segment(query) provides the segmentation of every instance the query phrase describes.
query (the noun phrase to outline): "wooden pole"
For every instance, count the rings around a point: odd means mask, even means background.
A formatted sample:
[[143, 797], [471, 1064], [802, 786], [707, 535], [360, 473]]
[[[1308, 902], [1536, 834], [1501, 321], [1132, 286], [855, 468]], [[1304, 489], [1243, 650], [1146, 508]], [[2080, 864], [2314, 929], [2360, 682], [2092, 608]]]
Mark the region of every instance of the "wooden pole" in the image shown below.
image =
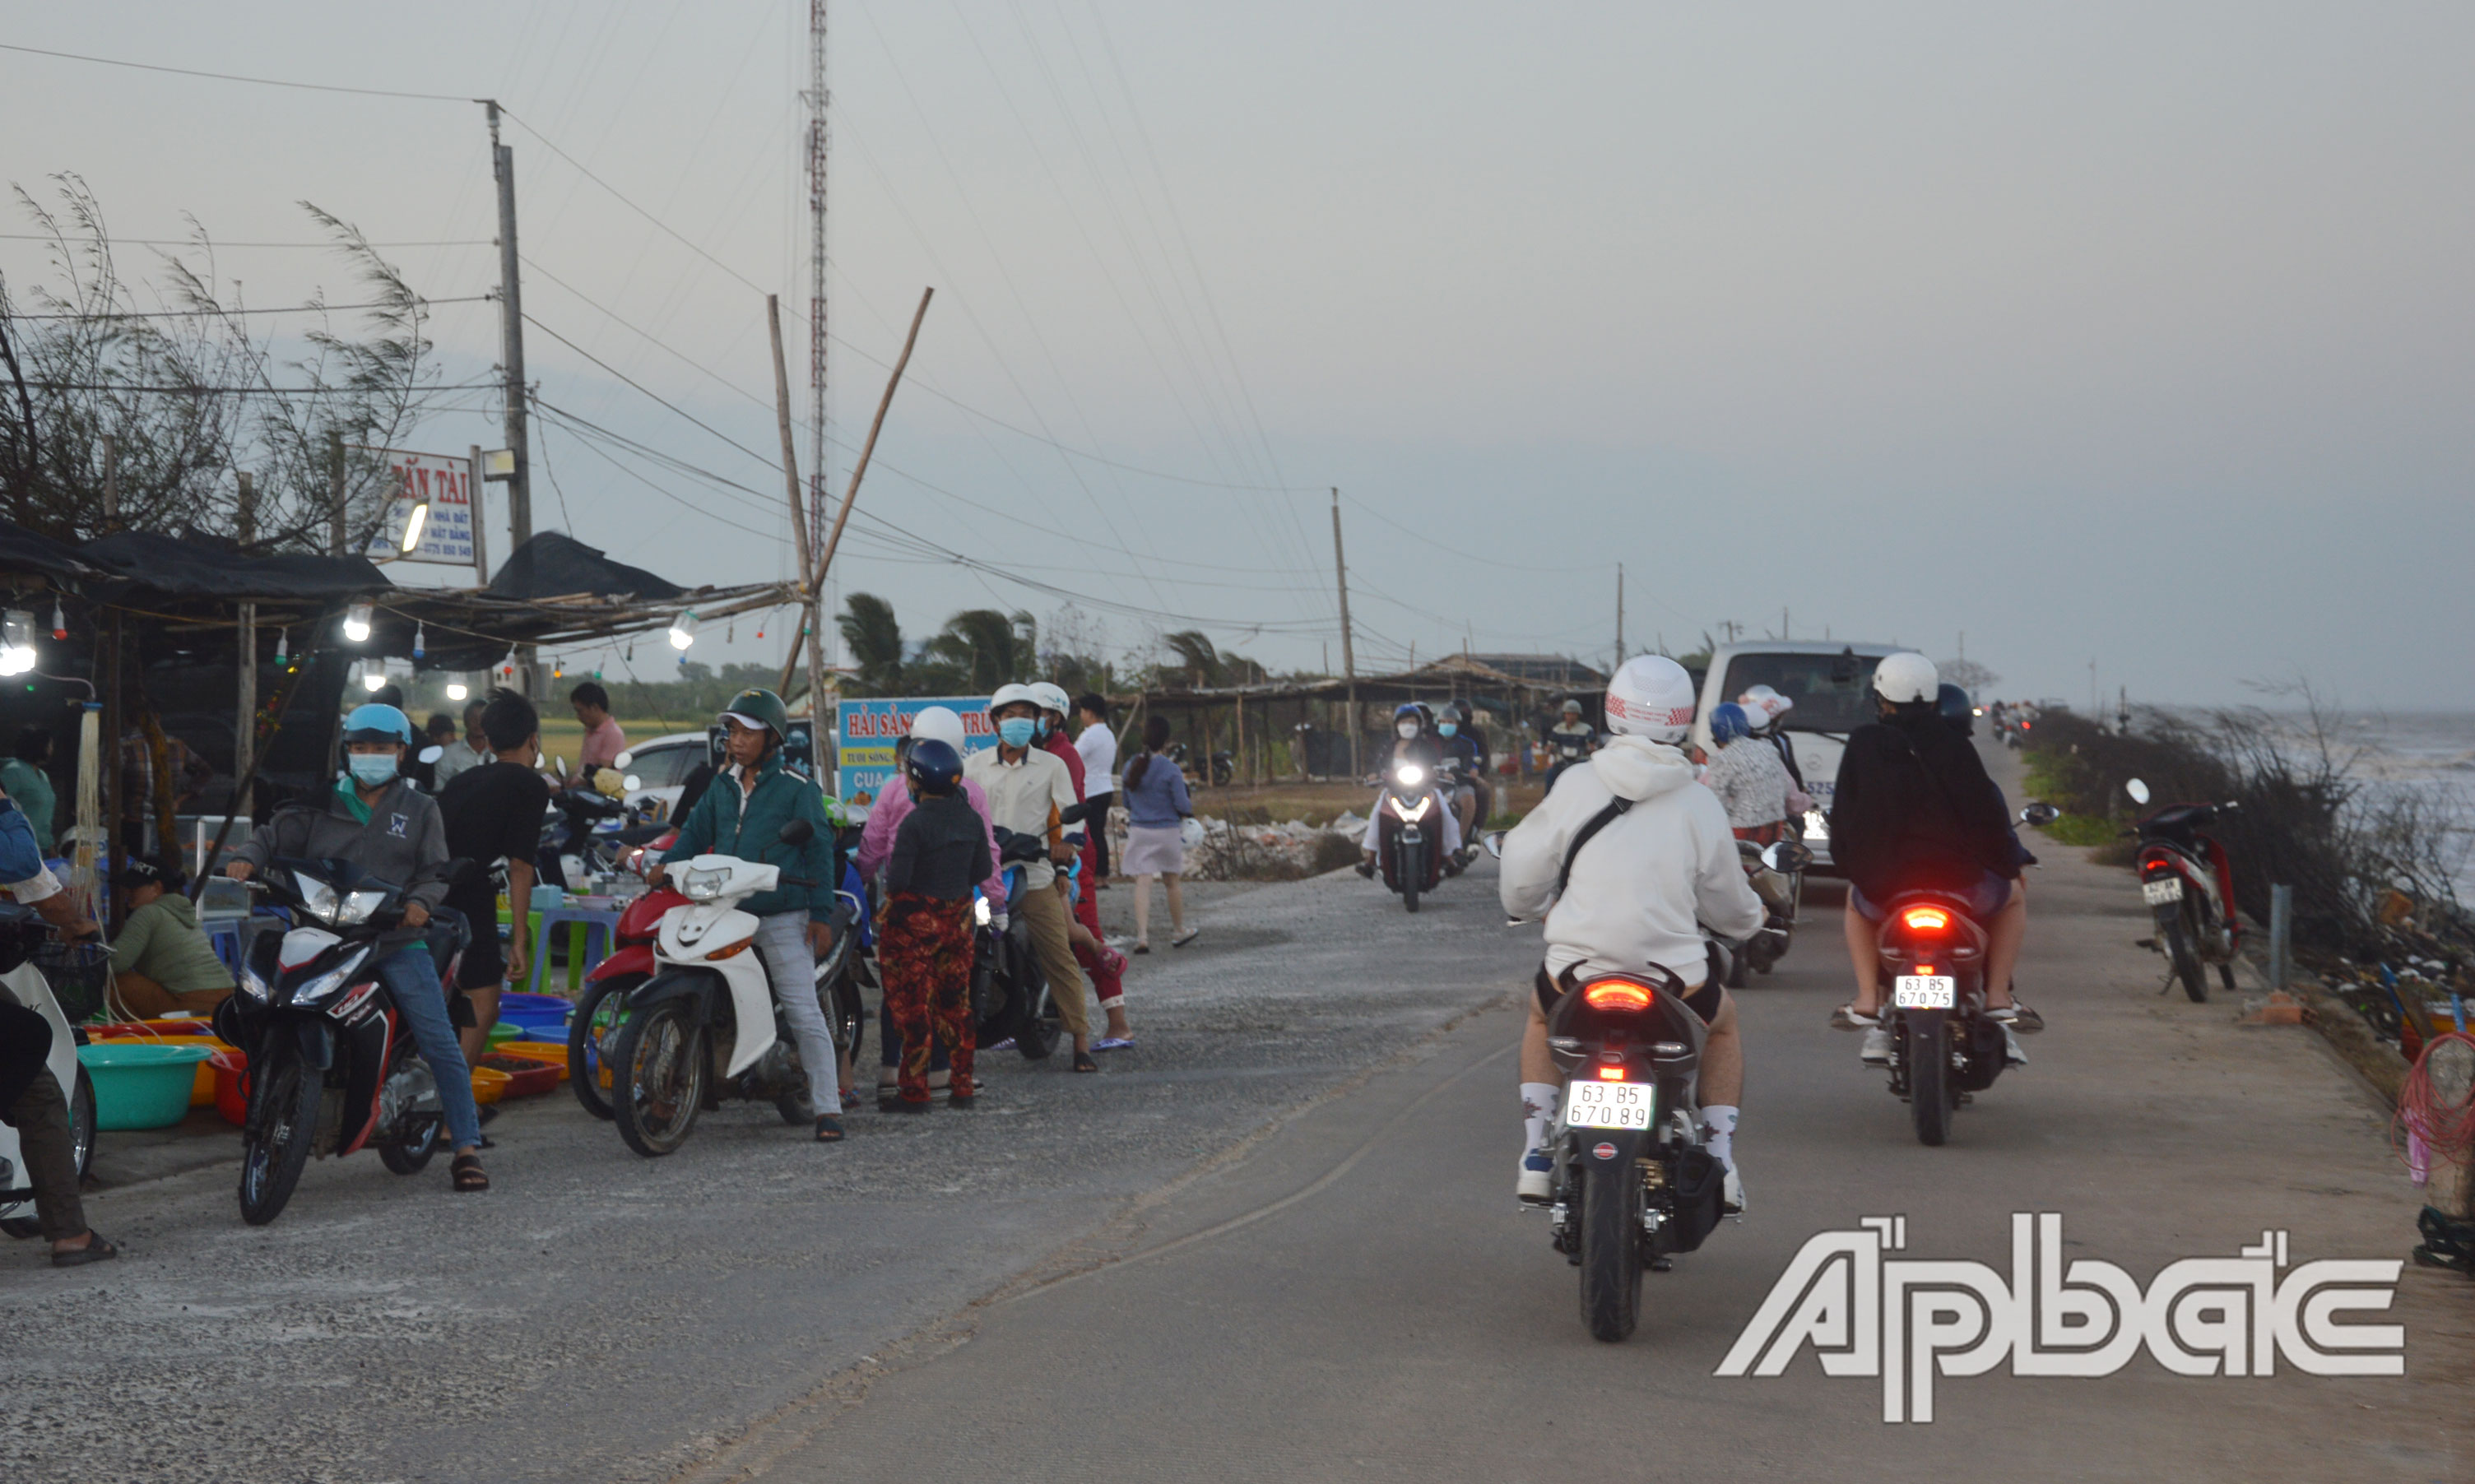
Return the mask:
[[821, 592], [804, 581], [815, 560], [797, 470], [786, 363], [777, 296], [769, 295], [767, 300], [783, 473], [792, 514], [796, 558], [801, 578], [802, 637], [794, 641], [791, 659], [786, 663], [780, 688], [785, 693], [804, 639], [810, 711], [815, 724], [821, 731], [826, 720], [821, 709], [824, 693], [821, 655], [821, 624], [825, 620]]
[[[233, 772], [238, 783], [227, 807], [227, 814], [252, 814], [247, 780], [254, 778], [257, 721], [257, 634], [255, 602], [238, 604], [236, 724]], [[244, 551], [255, 543], [257, 507], [253, 476], [245, 471], [237, 474], [238, 493], [236, 536]]]
[[1233, 770], [1250, 788], [1255, 782], [1252, 763], [1247, 751], [1244, 700], [1242, 693], [1238, 696], [1235, 707], [1236, 765]]
[[895, 391], [914, 348], [921, 324], [933, 294], [933, 286], [924, 288], [900, 354], [893, 369], [858, 459], [853, 468], [845, 499], [808, 585], [814, 591], [821, 591], [844, 531]]
[[1336, 578], [1344, 654], [1344, 668], [1348, 686], [1345, 723], [1349, 738], [1350, 761], [1353, 781], [1361, 775], [1357, 683], [1354, 660], [1354, 637], [1349, 613], [1345, 559], [1336, 487], [1332, 488], [1332, 518], [1335, 541]]

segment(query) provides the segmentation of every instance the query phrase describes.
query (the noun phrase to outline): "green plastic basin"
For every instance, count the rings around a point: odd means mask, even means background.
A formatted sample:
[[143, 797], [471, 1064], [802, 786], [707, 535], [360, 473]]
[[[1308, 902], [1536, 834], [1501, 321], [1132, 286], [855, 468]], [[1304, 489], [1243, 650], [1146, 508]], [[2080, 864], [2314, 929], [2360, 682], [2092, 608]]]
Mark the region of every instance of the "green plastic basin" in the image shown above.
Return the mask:
[[128, 1042], [105, 1042], [79, 1047], [78, 1056], [91, 1082], [96, 1105], [96, 1128], [102, 1131], [158, 1129], [180, 1123], [188, 1113], [197, 1067], [209, 1054], [209, 1047]]

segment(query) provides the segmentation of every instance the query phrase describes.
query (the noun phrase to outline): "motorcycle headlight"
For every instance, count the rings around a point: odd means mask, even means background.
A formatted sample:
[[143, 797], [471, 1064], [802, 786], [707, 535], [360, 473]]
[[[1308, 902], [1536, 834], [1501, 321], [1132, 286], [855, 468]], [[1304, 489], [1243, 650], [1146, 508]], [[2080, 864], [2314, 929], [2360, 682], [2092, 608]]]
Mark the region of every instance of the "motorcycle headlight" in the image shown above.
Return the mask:
[[339, 905], [338, 894], [331, 884], [300, 872], [294, 872], [294, 879], [304, 912], [316, 920], [332, 925], [333, 916]]
[[335, 909], [331, 920], [335, 927], [355, 926], [366, 921], [385, 902], [386, 892], [374, 890], [355, 890], [344, 895], [340, 904]]
[[1426, 771], [1422, 766], [1412, 764], [1405, 764], [1396, 768], [1394, 776], [1396, 783], [1405, 788], [1415, 789], [1423, 786], [1427, 777]]
[[992, 909], [986, 897], [982, 896], [975, 898], [973, 912], [975, 923], [979, 926], [985, 927], [991, 924], [992, 916]]
[[238, 976], [239, 987], [243, 993], [260, 1002], [271, 1000], [272, 986], [245, 963]]
[[1433, 801], [1430, 797], [1421, 796], [1412, 807], [1406, 804], [1397, 796], [1386, 801], [1397, 817], [1413, 822], [1423, 818]]
[[681, 893], [694, 901], [711, 901], [719, 898], [728, 884], [731, 873], [726, 869], [688, 870], [680, 886]]

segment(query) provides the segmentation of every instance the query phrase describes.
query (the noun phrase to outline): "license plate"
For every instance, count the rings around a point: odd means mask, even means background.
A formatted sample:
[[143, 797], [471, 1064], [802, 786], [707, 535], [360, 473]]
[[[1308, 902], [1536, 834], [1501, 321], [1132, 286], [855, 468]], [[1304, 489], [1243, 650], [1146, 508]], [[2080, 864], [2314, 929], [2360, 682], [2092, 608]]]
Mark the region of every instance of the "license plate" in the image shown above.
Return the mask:
[[2172, 904], [2183, 900], [2184, 883], [2179, 877], [2166, 877], [2143, 883], [2144, 897], [2147, 905], [2154, 906]]
[[1566, 1099], [1566, 1124], [1575, 1128], [1648, 1130], [1653, 1121], [1654, 1088], [1644, 1083], [1576, 1081], [1571, 1086]]
[[1955, 1003], [1955, 981], [1951, 976], [1897, 976], [1895, 987], [1895, 1004], [1900, 1009], [1949, 1009]]

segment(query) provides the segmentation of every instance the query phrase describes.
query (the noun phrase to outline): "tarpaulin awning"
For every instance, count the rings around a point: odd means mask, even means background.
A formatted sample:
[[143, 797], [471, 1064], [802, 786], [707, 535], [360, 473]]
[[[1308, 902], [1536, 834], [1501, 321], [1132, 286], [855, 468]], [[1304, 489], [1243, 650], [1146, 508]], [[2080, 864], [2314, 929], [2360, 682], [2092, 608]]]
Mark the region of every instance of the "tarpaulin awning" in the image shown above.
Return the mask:
[[59, 578], [71, 579], [87, 574], [74, 547], [10, 522], [0, 521], [0, 572], [22, 572]]
[[534, 601], [582, 595], [659, 599], [677, 596], [686, 590], [649, 572], [609, 559], [604, 552], [558, 531], [544, 531], [529, 538], [512, 553], [483, 592], [490, 597], [518, 601]]
[[113, 601], [133, 590], [142, 589], [173, 597], [233, 601], [320, 602], [340, 600], [388, 590], [392, 585], [379, 569], [363, 557], [292, 553], [247, 556], [228, 538], [197, 533], [175, 537], [153, 532], [128, 531], [98, 538], [77, 548], [76, 557], [117, 582], [106, 584], [107, 600]]

